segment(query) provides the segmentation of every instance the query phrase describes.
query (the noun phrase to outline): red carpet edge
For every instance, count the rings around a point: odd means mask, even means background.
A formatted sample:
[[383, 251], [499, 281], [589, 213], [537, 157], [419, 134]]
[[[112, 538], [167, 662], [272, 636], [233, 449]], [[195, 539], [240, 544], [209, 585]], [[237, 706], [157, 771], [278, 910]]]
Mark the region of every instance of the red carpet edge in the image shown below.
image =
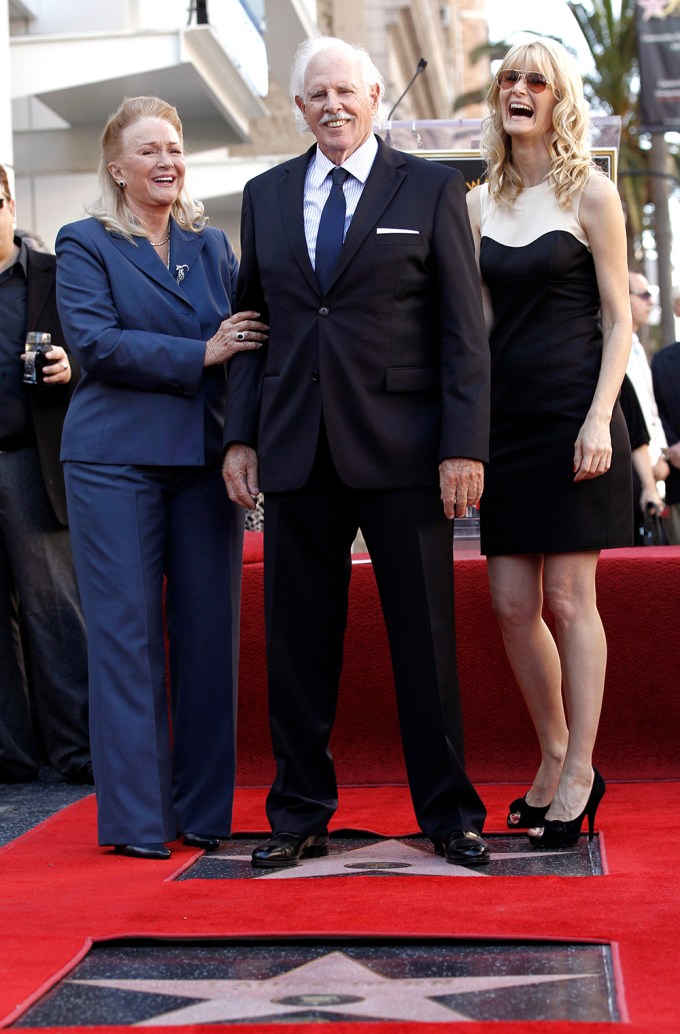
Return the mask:
[[[177, 843], [170, 862], [143, 862], [122, 858], [96, 846], [94, 796], [73, 805], [0, 850], [0, 904], [4, 921], [0, 935], [0, 1027], [9, 1026], [82, 959], [93, 942], [132, 937], [207, 939], [313, 936], [332, 939], [343, 936], [429, 936], [490, 939], [574, 940], [612, 944], [620, 971], [621, 1007], [628, 1034], [677, 1030], [680, 1014], [676, 948], [680, 917], [680, 782], [611, 784], [598, 817], [606, 849], [608, 875], [597, 877], [498, 877], [437, 882], [436, 878], [408, 877], [407, 893], [401, 880], [380, 877], [337, 879], [264, 884], [260, 881], [174, 881], [198, 854]], [[391, 836], [417, 831], [405, 787], [343, 788], [334, 828], [365, 828]], [[264, 789], [237, 791], [235, 831], [265, 831]], [[481, 791], [489, 809], [488, 832], [503, 832], [506, 804], [522, 786], [482, 786]], [[612, 1024], [543, 1023], [540, 1029], [552, 1034], [610, 1032]], [[476, 1022], [481, 1034], [526, 1031], [526, 1023]], [[376, 1030], [373, 1023], [334, 1024], [339, 1034]], [[389, 1032], [414, 1029], [412, 1024], [382, 1024]], [[229, 1031], [253, 1031], [253, 1024], [228, 1025]], [[417, 1029], [442, 1031], [442, 1024], [419, 1024]], [[258, 1030], [281, 1030], [281, 1024], [257, 1025]], [[288, 1030], [309, 1030], [307, 1024], [286, 1024]], [[123, 1028], [97, 1027], [98, 1034]]]

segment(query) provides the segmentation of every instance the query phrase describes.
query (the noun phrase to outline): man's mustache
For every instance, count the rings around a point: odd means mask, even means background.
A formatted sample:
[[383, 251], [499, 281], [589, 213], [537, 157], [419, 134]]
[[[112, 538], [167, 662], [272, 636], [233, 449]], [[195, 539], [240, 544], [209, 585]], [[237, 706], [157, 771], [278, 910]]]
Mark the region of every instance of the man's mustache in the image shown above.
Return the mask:
[[320, 125], [325, 125], [340, 118], [351, 121], [355, 120], [357, 116], [343, 112], [323, 115], [319, 122]]

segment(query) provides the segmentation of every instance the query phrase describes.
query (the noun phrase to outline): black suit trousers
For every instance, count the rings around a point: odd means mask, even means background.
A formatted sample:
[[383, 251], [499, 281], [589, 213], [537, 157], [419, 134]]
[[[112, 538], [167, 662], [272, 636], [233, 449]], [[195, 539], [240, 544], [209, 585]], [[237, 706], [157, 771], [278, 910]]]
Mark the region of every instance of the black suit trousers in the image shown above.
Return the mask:
[[265, 504], [265, 595], [270, 725], [277, 772], [267, 800], [267, 813], [273, 832], [322, 833], [337, 807], [337, 786], [329, 742], [336, 712], [351, 571], [351, 545], [360, 526], [370, 552], [389, 638], [404, 755], [415, 813], [424, 833], [435, 840], [456, 829], [482, 830], [486, 812], [464, 769], [461, 714], [455, 651], [452, 527], [444, 515], [437, 486], [375, 491], [348, 488], [337, 475], [323, 428], [313, 469], [307, 484], [298, 491], [267, 494]]

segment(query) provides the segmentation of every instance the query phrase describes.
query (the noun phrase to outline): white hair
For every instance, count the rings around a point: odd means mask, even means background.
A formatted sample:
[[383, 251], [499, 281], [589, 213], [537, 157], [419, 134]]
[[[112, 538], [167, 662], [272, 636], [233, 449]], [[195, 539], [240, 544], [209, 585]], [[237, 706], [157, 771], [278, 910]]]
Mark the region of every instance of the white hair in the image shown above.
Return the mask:
[[378, 87], [378, 105], [373, 124], [379, 125], [383, 120], [382, 110], [385, 87], [383, 78], [370, 57], [369, 53], [362, 47], [332, 36], [322, 36], [308, 39], [299, 46], [291, 69], [290, 84], [290, 95], [298, 131], [303, 132], [309, 128], [296, 102], [296, 97], [304, 98], [304, 84], [307, 68], [312, 59], [322, 52], [340, 53], [359, 68], [367, 93], [371, 87]]

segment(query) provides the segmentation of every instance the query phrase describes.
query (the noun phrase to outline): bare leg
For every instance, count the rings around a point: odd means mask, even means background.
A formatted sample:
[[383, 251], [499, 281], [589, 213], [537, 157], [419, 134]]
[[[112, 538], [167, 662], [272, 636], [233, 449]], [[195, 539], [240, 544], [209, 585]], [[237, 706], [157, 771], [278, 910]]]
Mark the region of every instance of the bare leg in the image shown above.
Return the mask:
[[594, 552], [545, 555], [544, 588], [546, 601], [555, 618], [563, 678], [563, 685], [569, 729], [568, 747], [558, 787], [546, 818], [561, 821], [572, 819], [584, 810], [593, 781], [592, 756], [597, 733], [603, 697], [607, 651], [605, 635], [596, 603], [595, 573], [599, 554]]
[[527, 802], [537, 807], [544, 806], [551, 802], [559, 783], [569, 736], [562, 695], [562, 669], [557, 645], [542, 617], [543, 593], [542, 587], [543, 555], [488, 557], [488, 571], [494, 610], [498, 618], [508, 658], [534, 724], [541, 752], [541, 763], [527, 796]]

